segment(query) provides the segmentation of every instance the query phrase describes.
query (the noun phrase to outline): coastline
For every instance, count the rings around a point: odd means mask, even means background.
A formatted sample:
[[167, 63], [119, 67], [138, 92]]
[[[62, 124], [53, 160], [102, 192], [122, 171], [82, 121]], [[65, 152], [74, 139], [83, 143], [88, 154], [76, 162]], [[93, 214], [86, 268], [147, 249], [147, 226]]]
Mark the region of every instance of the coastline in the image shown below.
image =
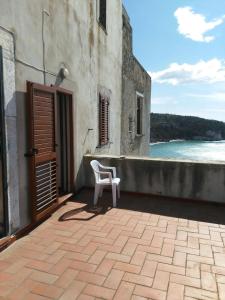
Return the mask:
[[163, 141], [157, 142], [149, 143], [149, 145], [164, 144], [164, 143], [177, 142], [184, 142], [187, 140], [181, 139], [175, 139], [167, 141]]
[[184, 140], [173, 140], [166, 142], [153, 143], [149, 145], [149, 156], [155, 158], [161, 158], [182, 159], [196, 161], [225, 161], [225, 140], [214, 141], [210, 141]]
[[225, 140], [198, 140], [192, 139], [194, 140], [177, 139], [171, 139], [173, 140], [164, 141], [154, 142], [150, 143], [152, 142], [149, 143], [150, 146], [155, 145], [168, 143], [179, 142], [194, 142], [209, 143], [224, 143], [225, 141]]

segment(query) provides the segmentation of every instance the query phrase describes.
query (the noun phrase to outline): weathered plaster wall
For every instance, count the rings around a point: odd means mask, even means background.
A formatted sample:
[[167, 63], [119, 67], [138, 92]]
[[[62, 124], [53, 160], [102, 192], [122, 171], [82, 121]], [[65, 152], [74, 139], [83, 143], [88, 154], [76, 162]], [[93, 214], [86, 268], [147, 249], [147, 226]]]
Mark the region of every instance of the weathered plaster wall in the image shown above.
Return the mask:
[[[121, 124], [120, 120], [121, 110], [121, 85], [122, 45], [122, 0], [107, 1], [107, 33], [98, 25], [96, 1], [90, 0], [79, 1], [73, 0], [22, 0], [18, 1], [12, 0], [0, 0], [1, 11], [0, 16], [0, 25], [12, 31], [15, 37], [16, 59], [16, 93], [17, 115], [17, 134], [19, 145], [18, 150], [19, 180], [19, 196], [21, 227], [29, 222], [29, 192], [27, 159], [23, 156], [27, 149], [27, 117], [25, 93], [26, 93], [26, 80], [44, 84], [43, 69], [42, 15], [45, 8], [50, 15], [44, 15], [44, 28], [46, 59], [46, 85], [56, 84], [73, 92], [74, 98], [73, 108], [74, 122], [75, 173], [77, 182], [76, 188], [82, 186], [84, 178], [80, 164], [84, 153], [99, 153], [120, 154], [120, 140]], [[103, 149], [97, 148], [98, 142], [98, 89], [104, 87], [111, 91], [110, 110], [110, 144]], [[61, 83], [57, 75], [62, 66], [66, 66], [70, 73], [68, 78]], [[87, 131], [90, 127], [93, 131]]]
[[0, 235], [1, 237], [1, 233], [3, 230], [4, 216], [3, 195], [3, 186], [2, 182], [3, 184], [2, 171], [2, 163], [0, 158]]
[[15, 70], [14, 51], [14, 47], [13, 36], [6, 31], [0, 28], [0, 44], [3, 50], [3, 71], [4, 93], [5, 128], [6, 142], [6, 147], [7, 183], [8, 213], [9, 229], [10, 233], [13, 232], [20, 227], [20, 214], [18, 198], [19, 198], [19, 179], [18, 166], [17, 123], [18, 119], [17, 116], [15, 90]]
[[225, 163], [181, 161], [169, 160], [162, 160], [146, 158], [126, 157], [127, 158], [99, 156], [85, 156], [84, 161], [84, 166], [86, 177], [86, 186], [93, 186], [93, 175], [90, 166], [90, 162], [92, 159], [96, 159], [108, 166], [116, 166], [118, 175], [121, 179], [121, 190], [125, 191], [158, 195], [183, 199], [201, 200], [221, 203], [225, 203]]
[[[148, 74], [133, 55], [132, 42], [132, 30], [129, 18], [124, 8], [123, 13], [123, 56], [122, 79], [122, 110], [121, 133], [121, 154], [132, 155], [138, 155], [142, 156], [147, 154], [149, 150], [150, 130], [150, 121], [149, 117], [150, 107], [151, 79]], [[136, 92], [142, 93], [144, 97], [143, 110], [143, 118], [142, 122], [143, 130], [143, 135], [141, 136], [136, 135]], [[129, 118], [131, 123], [131, 129], [129, 133]]]

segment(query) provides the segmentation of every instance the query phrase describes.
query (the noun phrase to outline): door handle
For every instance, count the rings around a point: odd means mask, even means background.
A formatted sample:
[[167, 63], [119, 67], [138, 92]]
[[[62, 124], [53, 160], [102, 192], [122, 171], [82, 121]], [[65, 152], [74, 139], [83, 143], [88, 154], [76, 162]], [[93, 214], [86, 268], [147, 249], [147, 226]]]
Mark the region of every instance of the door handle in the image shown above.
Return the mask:
[[32, 151], [34, 154], [38, 154], [39, 150], [37, 148], [33, 148]]
[[32, 157], [36, 155], [37, 153], [38, 155], [39, 150], [36, 148], [32, 148], [31, 150], [30, 148], [28, 152], [23, 155], [26, 157]]

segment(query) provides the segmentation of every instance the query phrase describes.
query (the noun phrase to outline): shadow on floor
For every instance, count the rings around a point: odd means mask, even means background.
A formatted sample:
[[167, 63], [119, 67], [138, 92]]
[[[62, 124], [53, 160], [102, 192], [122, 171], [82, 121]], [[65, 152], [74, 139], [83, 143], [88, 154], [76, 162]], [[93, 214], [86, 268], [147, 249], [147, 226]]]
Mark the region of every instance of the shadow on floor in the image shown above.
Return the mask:
[[[104, 214], [111, 209], [111, 208], [105, 205], [101, 206], [93, 207], [92, 205], [88, 204], [80, 208], [75, 209], [68, 211], [61, 216], [58, 220], [61, 222], [74, 220], [83, 221], [88, 221], [94, 218], [99, 215], [103, 215]], [[85, 213], [85, 215], [84, 217], [80, 217], [80, 213]], [[79, 214], [79, 217], [76, 217], [77, 214]]]
[[[181, 218], [199, 221], [211, 223], [221, 224], [225, 224], [225, 205], [220, 204], [196, 201], [192, 201], [180, 199], [174, 199], [156, 196], [140, 195], [133, 194], [127, 193], [121, 193], [121, 197], [118, 201], [117, 206], [118, 208], [150, 213], [178, 218]], [[94, 190], [90, 189], [84, 189], [77, 195], [72, 200], [81, 203], [87, 204], [87, 211], [93, 208], [92, 202]], [[95, 215], [107, 213], [108, 207], [112, 207], [112, 194], [108, 191], [104, 191], [102, 198], [100, 198], [97, 205], [100, 210], [99, 212], [97, 211]], [[73, 213], [71, 210], [69, 218], [73, 218]], [[69, 217], [62, 216], [65, 220]]]

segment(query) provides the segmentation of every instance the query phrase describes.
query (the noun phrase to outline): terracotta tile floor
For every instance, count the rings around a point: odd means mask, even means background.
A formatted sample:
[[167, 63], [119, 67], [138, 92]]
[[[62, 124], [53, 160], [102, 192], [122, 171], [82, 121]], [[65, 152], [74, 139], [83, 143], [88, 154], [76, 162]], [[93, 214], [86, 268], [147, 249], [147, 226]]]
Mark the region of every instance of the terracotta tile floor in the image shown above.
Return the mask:
[[225, 210], [223, 206], [187, 202], [149, 197], [143, 197], [123, 194], [117, 208], [113, 209], [108, 208], [111, 195], [106, 192], [98, 210], [94, 211], [87, 204], [92, 196], [92, 192], [84, 191], [76, 198], [76, 202], [69, 202], [61, 208], [50, 218], [27, 236], [19, 240], [6, 250], [0, 254], [0, 299], [59, 299], [63, 300], [78, 299], [131, 299], [135, 300], [142, 299], [192, 300], [197, 299], [225, 299], [225, 225], [219, 225], [213, 221], [225, 224]]

